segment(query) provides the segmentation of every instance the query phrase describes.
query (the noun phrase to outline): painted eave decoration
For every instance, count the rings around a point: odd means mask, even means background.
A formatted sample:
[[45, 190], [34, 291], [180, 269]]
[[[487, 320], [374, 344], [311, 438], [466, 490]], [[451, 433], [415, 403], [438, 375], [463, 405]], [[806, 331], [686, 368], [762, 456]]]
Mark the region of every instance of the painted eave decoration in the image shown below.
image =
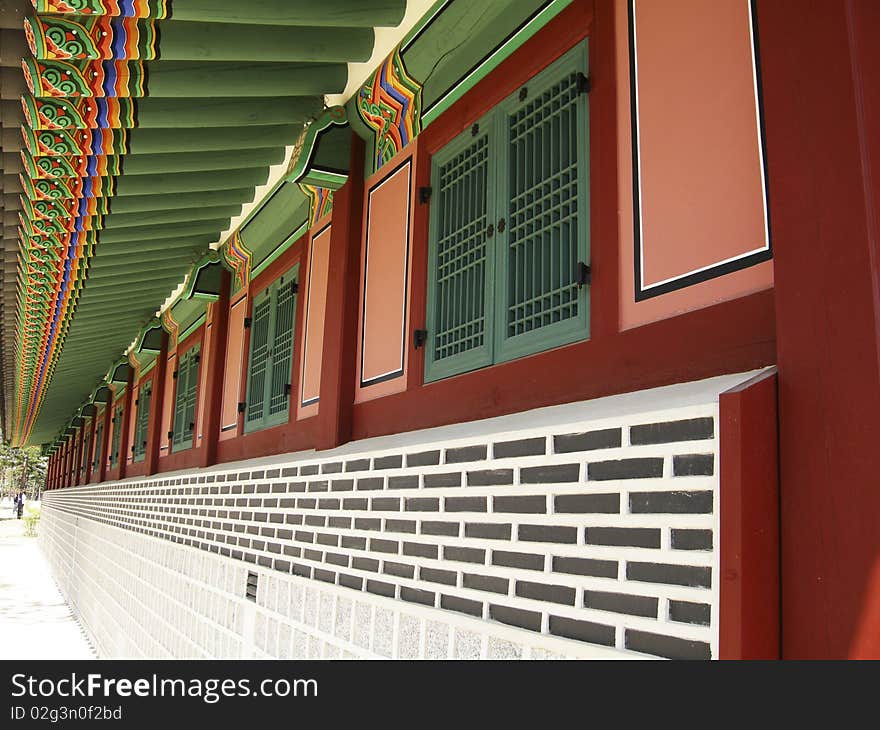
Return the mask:
[[[325, 109], [324, 96], [344, 91], [349, 63], [364, 62], [373, 52], [375, 26], [396, 26], [404, 16], [406, 0], [217, 0], [209, 4], [193, 0], [4, 0], [0, 9], [0, 65], [2, 150], [3, 276], [0, 297], [0, 405], [3, 435], [15, 444], [51, 442], [70, 428], [70, 418], [108, 378], [140, 362], [113, 365], [142, 330], [147, 351], [155, 347], [154, 326], [143, 327], [184, 279], [191, 284], [185, 298], [205, 304], [212, 295], [210, 280], [188, 275], [213, 247], [221, 249], [210, 260], [228, 266], [238, 286], [246, 284], [256, 259], [282, 241], [266, 241], [256, 221], [240, 225], [228, 238], [223, 234], [269, 178], [269, 169], [290, 159], [292, 167], [278, 192], [308, 217], [316, 189], [325, 202], [347, 177], [346, 145], [350, 134], [344, 108]], [[178, 335], [172, 313], [161, 324]], [[301, 155], [290, 155], [297, 142], [304, 143]]]

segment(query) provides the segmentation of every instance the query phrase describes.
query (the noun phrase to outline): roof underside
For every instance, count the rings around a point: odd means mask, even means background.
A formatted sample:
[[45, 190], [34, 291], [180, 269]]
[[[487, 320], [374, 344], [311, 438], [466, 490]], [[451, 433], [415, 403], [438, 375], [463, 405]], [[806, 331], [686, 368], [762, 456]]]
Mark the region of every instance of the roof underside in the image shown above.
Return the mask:
[[2, 280], [0, 284], [0, 360], [4, 435], [15, 443], [40, 443], [52, 440], [129, 344], [193, 266], [220, 238], [269, 176], [269, 167], [284, 162], [289, 149], [324, 109], [324, 95], [342, 92], [347, 80], [347, 64], [366, 60], [373, 50], [374, 26], [396, 25], [403, 16], [406, 0], [34, 0], [38, 15], [27, 0], [5, 0], [0, 7], [0, 130], [2, 134]]

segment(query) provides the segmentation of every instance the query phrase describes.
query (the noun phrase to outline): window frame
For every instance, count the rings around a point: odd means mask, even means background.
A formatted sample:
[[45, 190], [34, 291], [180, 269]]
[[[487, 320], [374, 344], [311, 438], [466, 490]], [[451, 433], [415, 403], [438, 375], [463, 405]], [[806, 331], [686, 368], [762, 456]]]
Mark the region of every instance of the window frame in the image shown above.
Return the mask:
[[[247, 435], [289, 422], [291, 415], [291, 405], [293, 401], [293, 377], [296, 361], [296, 320], [299, 303], [298, 292], [300, 281], [300, 263], [296, 262], [259, 291], [252, 295], [250, 304], [251, 312], [251, 326], [244, 373], [245, 387], [245, 409], [243, 415], [243, 434]], [[287, 286], [292, 284], [296, 285], [290, 331], [290, 352], [288, 356], [290, 371], [288, 375], [287, 408], [270, 415], [271, 392], [275, 366], [275, 351], [277, 336], [278, 308], [278, 294], [282, 286]], [[248, 420], [252, 389], [252, 370], [255, 338], [253, 336], [253, 313], [258, 305], [267, 299], [270, 303], [267, 342], [266, 365], [263, 375], [263, 389], [262, 414], [260, 419]]]
[[[473, 124], [434, 152], [429, 162], [431, 190], [440, 191], [439, 176], [441, 166], [468, 147], [482, 134], [489, 135], [489, 165], [486, 186], [486, 207], [488, 224], [495, 227], [494, 235], [487, 238], [484, 317], [486, 342], [479, 348], [441, 360], [434, 360], [434, 337], [436, 332], [437, 258], [440, 206], [436, 196], [432, 199], [428, 219], [428, 268], [425, 317], [429, 340], [425, 349], [424, 383], [432, 382], [590, 339], [590, 284], [582, 285], [577, 293], [578, 315], [520, 335], [506, 336], [510, 208], [501, 216], [499, 206], [509, 205], [509, 165], [510, 145], [507, 135], [508, 118], [536, 96], [558, 83], [568, 73], [589, 74], [589, 45], [586, 39], [576, 44], [538, 73], [520, 83], [518, 87], [529, 89], [526, 100], [519, 99], [519, 91], [513, 91], [494, 105], [474, 123], [480, 131], [474, 136]], [[590, 127], [589, 93], [577, 96], [579, 126], [577, 132], [578, 167], [577, 172], [577, 261], [590, 265], [591, 252]], [[504, 233], [498, 233], [497, 224], [502, 217], [507, 225]]]
[[[173, 454], [188, 450], [194, 447], [197, 423], [195, 423], [197, 415], [199, 398], [199, 376], [201, 365], [201, 343], [197, 342], [177, 358], [175, 393], [172, 410], [172, 435], [169, 452]], [[178, 415], [182, 413], [182, 420], [185, 421], [189, 407], [186, 400], [190, 391], [190, 378], [194, 378], [194, 398], [192, 408], [192, 432], [189, 438], [177, 437], [181, 430], [177, 427], [182, 425], [178, 420]], [[186, 378], [183, 388], [181, 386], [184, 367]], [[179, 410], [181, 397], [183, 401], [183, 409]], [[184, 427], [181, 432], [185, 433], [186, 429]]]
[[[138, 400], [135, 417], [134, 443], [132, 445], [133, 463], [142, 463], [146, 458], [149, 424], [152, 408], [152, 399], [153, 381], [150, 379], [142, 383], [138, 392]], [[146, 396], [146, 410], [144, 401]]]

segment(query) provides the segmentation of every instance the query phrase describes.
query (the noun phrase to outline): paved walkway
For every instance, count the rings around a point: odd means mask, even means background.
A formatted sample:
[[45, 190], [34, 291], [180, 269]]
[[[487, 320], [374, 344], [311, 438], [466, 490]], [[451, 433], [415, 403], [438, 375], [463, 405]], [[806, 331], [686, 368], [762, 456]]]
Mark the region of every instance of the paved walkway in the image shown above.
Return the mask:
[[24, 521], [11, 518], [11, 509], [3, 509], [0, 513], [0, 659], [93, 659], [94, 655], [79, 626], [52, 579], [48, 563], [39, 548], [36, 538], [24, 536]]

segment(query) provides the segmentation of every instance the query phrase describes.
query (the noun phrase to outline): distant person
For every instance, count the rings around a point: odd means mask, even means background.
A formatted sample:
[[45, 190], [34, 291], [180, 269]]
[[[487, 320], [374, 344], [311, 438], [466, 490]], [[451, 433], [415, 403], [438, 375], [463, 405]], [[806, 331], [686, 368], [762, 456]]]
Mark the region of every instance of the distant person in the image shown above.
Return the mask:
[[14, 508], [18, 519], [22, 518], [25, 500], [25, 494], [23, 490], [20, 490], [14, 499]]

